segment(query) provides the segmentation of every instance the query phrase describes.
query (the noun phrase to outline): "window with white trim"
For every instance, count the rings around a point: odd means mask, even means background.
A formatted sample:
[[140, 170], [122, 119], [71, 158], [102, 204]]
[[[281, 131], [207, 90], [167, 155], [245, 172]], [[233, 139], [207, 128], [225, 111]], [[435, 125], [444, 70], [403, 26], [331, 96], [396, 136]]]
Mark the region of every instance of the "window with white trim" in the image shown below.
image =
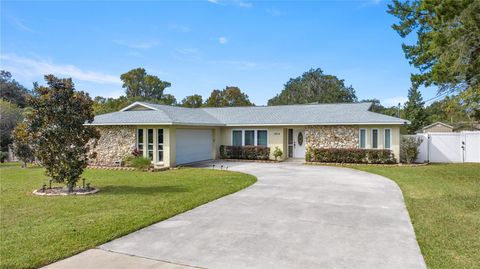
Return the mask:
[[163, 129], [158, 129], [157, 132], [157, 162], [163, 162], [163, 144], [164, 138], [163, 133]]
[[372, 129], [371, 131], [372, 135], [371, 146], [373, 149], [377, 149], [378, 147], [378, 129]]
[[232, 130], [232, 145], [237, 146], [267, 146], [268, 144], [268, 131], [266, 130]]
[[147, 129], [147, 157], [151, 160], [153, 160], [154, 148], [154, 139], [153, 135], [154, 135], [153, 129]]
[[253, 130], [245, 130], [244, 133], [244, 145], [247, 146], [251, 146], [255, 145], [255, 131]]
[[144, 143], [143, 139], [144, 139], [143, 135], [144, 131], [143, 129], [138, 129], [137, 132], [137, 149], [141, 157], [142, 155], [143, 157], [143, 151]]
[[233, 130], [232, 133], [232, 145], [235, 146], [241, 146], [243, 145], [242, 136], [242, 131], [240, 130]]
[[359, 148], [366, 148], [366, 129], [360, 129], [359, 132]]
[[265, 146], [265, 148], [268, 144], [268, 134], [267, 130], [257, 130], [257, 145], [260, 146]]
[[390, 149], [391, 147], [391, 129], [384, 129], [384, 148], [386, 149]]

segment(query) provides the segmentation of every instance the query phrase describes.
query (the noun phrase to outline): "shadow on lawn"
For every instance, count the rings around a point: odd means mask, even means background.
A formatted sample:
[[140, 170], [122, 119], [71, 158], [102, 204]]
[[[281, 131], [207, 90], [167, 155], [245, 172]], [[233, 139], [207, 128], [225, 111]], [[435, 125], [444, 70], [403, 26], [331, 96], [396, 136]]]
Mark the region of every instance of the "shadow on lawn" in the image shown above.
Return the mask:
[[137, 194], [150, 195], [154, 195], [158, 193], [171, 193], [190, 192], [189, 188], [182, 186], [144, 186], [127, 186], [110, 185], [101, 187], [99, 188], [101, 189], [100, 193], [109, 195], [118, 194]]

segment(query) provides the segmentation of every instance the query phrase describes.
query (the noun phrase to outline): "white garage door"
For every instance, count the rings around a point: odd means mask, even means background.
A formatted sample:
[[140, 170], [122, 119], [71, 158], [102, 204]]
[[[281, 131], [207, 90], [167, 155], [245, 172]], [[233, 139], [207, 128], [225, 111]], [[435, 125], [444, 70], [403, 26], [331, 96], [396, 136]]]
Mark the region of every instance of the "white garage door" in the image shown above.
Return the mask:
[[212, 159], [212, 130], [194, 129], [177, 129], [176, 134], [176, 164], [183, 164]]

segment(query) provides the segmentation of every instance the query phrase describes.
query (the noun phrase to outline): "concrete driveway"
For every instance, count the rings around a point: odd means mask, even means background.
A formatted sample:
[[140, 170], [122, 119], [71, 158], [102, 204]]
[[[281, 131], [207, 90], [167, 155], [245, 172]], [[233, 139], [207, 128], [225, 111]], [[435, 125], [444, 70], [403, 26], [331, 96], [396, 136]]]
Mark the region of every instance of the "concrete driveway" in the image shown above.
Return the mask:
[[[101, 260], [110, 260], [119, 264], [123, 256], [130, 265], [137, 259], [136, 269], [146, 262], [145, 268], [181, 268], [192, 267], [215, 268], [414, 268], [426, 268], [399, 187], [392, 181], [383, 177], [347, 168], [302, 165], [293, 163], [281, 163], [277, 164], [216, 162], [217, 169], [221, 163], [233, 170], [255, 175], [258, 179], [257, 183], [248, 188], [105, 244], [94, 250], [90, 250], [90, 255], [99, 255]], [[53, 265], [49, 268], [75, 268], [76, 262], [85, 265], [85, 259], [78, 255]], [[211, 169], [211, 163], [202, 165]], [[89, 256], [88, 251], [79, 255]]]

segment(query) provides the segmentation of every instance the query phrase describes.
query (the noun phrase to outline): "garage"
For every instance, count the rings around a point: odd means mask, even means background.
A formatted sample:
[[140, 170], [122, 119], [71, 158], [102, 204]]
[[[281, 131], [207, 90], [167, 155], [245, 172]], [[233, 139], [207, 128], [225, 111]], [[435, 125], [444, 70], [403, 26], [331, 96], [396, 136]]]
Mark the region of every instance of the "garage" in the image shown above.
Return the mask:
[[212, 136], [212, 129], [176, 129], [176, 165], [212, 159], [212, 145], [213, 141]]

